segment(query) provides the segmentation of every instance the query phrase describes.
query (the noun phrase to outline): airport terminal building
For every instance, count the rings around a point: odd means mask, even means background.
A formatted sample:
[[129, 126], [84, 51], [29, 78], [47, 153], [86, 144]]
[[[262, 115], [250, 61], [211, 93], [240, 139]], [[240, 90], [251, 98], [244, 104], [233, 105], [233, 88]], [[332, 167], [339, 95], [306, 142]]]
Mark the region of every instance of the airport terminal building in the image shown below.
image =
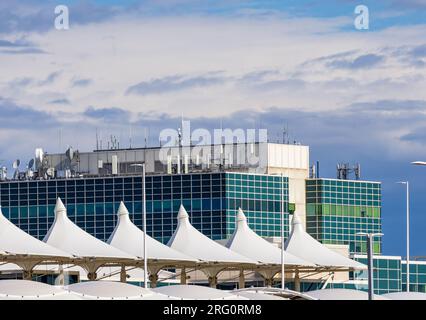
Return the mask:
[[[64, 154], [45, 154], [36, 161], [35, 171], [39, 171], [39, 177], [35, 178], [21, 175], [19, 179], [0, 181], [0, 202], [4, 215], [23, 230], [40, 239], [44, 237], [54, 220], [54, 207], [58, 196], [62, 199], [67, 208], [69, 218], [86, 231], [104, 241], [111, 235], [117, 220], [116, 213], [121, 200], [125, 203], [135, 224], [142, 228], [143, 194], [142, 163], [145, 167], [147, 227], [148, 234], [165, 244], [170, 239], [177, 225], [176, 215], [181, 204], [187, 209], [193, 226], [213, 240], [227, 240], [234, 231], [237, 211], [240, 206], [246, 214], [249, 225], [259, 235], [274, 243], [280, 243], [280, 225], [282, 211], [285, 216], [284, 235], [289, 236], [292, 214], [297, 213], [310, 234], [325, 245], [336, 248], [357, 260], [365, 262], [366, 247], [365, 240], [357, 232], [382, 232], [381, 183], [372, 181], [322, 178], [310, 165], [308, 145], [265, 143], [214, 145], [206, 146], [210, 155], [200, 162], [200, 156], [194, 154], [190, 147], [175, 147], [165, 161], [161, 160], [161, 148], [116, 149], [98, 150], [91, 152], [68, 152]], [[379, 238], [374, 244], [376, 293], [399, 291], [405, 288], [406, 262], [400, 257], [382, 256], [382, 242]], [[302, 290], [312, 290], [323, 286], [327, 280], [327, 287], [338, 287], [367, 289], [366, 273], [352, 273], [343, 280], [334, 279], [306, 279], [302, 281]], [[426, 262], [413, 260], [410, 264], [412, 290], [426, 292]]]

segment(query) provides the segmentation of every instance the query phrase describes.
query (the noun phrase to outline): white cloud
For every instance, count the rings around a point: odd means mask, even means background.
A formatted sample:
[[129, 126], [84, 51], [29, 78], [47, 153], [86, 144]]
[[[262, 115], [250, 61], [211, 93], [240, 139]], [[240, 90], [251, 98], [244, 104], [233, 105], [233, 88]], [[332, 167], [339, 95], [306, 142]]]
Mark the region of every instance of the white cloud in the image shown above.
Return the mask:
[[[338, 110], [357, 102], [385, 100], [426, 100], [426, 68], [413, 67], [383, 48], [412, 47], [424, 44], [425, 25], [391, 28], [376, 32], [341, 31], [341, 27], [352, 26], [352, 17], [327, 19], [301, 18], [296, 19], [277, 15], [270, 18], [242, 15], [237, 18], [188, 16], [159, 18], [140, 18], [120, 16], [105, 22], [71, 27], [70, 31], [53, 31], [43, 34], [28, 34], [26, 39], [48, 53], [43, 55], [6, 55], [0, 61], [0, 89], [3, 95], [21, 105], [35, 106], [41, 111], [50, 112], [62, 121], [79, 118], [89, 106], [105, 109], [119, 107], [134, 114], [167, 114], [171, 116], [200, 117], [226, 117], [229, 113], [243, 111], [249, 108], [259, 111], [267, 110], [273, 106], [286, 109], [305, 111], [323, 111]], [[152, 91], [143, 95], [125, 93], [135, 84], [149, 84], [158, 79], [169, 79], [178, 76], [188, 80], [176, 90]], [[333, 68], [328, 64], [341, 58], [352, 62], [365, 55], [384, 56], [384, 60], [367, 68]], [[214, 77], [215, 81], [204, 81], [202, 85], [194, 85], [194, 80]], [[77, 79], [85, 79], [90, 86], [73, 85]], [[51, 74], [61, 74], [47, 82]], [[70, 101], [71, 103], [52, 103], [52, 101]]]

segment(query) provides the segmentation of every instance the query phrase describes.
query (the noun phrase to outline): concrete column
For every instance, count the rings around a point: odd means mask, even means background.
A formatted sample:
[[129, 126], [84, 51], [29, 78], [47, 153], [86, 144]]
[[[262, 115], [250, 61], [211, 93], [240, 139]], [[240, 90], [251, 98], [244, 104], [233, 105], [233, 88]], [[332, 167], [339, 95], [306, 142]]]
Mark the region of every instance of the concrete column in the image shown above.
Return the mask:
[[273, 278], [265, 278], [265, 287], [272, 287], [273, 282]]
[[87, 275], [88, 279], [91, 281], [95, 281], [97, 277], [97, 273], [95, 272], [89, 272]]
[[299, 271], [297, 270], [296, 269], [294, 281], [294, 285], [295, 291], [296, 291], [300, 292], [301, 288], [300, 278], [299, 275]]
[[215, 275], [216, 276], [211, 276], [208, 278], [209, 286], [212, 288], [216, 288], [217, 286], [217, 276]]
[[120, 277], [120, 282], [125, 283], [126, 283], [127, 277], [127, 275], [126, 270], [124, 265], [121, 266]]
[[181, 277], [180, 284], [182, 285], [186, 285], [187, 283], [187, 278], [186, 269], [184, 266], [181, 270]]
[[239, 279], [239, 289], [241, 289], [245, 288], [245, 280], [244, 271], [242, 270], [240, 270]]
[[24, 270], [23, 273], [23, 279], [26, 280], [32, 280], [32, 270]]
[[156, 288], [157, 286], [158, 278], [158, 274], [150, 274], [149, 277], [150, 283], [150, 287], [152, 288]]
[[65, 285], [65, 278], [64, 273], [63, 266], [61, 263], [59, 266], [58, 284], [58, 285], [63, 286]]

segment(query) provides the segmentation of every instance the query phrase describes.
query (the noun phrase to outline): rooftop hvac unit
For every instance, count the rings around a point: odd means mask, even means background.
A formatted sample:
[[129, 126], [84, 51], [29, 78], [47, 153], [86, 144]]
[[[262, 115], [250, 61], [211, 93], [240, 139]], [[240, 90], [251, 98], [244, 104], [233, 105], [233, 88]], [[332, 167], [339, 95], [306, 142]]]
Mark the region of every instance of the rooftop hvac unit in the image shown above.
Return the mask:
[[113, 155], [112, 158], [112, 175], [118, 175], [118, 157], [117, 155]]

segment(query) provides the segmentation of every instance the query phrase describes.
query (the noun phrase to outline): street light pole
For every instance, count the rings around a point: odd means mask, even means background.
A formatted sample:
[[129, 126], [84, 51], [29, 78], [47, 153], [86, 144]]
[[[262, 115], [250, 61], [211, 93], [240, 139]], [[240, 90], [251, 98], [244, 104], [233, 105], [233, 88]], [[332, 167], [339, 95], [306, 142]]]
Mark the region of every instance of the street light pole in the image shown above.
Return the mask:
[[143, 241], [144, 259], [144, 288], [148, 288], [147, 274], [148, 266], [147, 245], [146, 238], [147, 240], [146, 213], [146, 191], [145, 174], [146, 176], [145, 167], [145, 161], [142, 165], [143, 174], [142, 172], [143, 179], [142, 183], [143, 193], [143, 225], [144, 237]]
[[409, 182], [407, 181], [402, 181], [404, 182], [399, 182], [397, 183], [406, 185], [406, 271], [406, 291], [409, 292], [410, 290], [410, 218], [409, 191]]
[[373, 265], [373, 238], [376, 236], [381, 236], [384, 234], [380, 233], [368, 233], [360, 232], [356, 234], [358, 235], [362, 235], [366, 236], [367, 244], [368, 267], [368, 296], [369, 300], [374, 300], [374, 286]]
[[283, 174], [281, 174], [281, 274], [282, 278], [281, 285], [281, 289], [284, 290], [285, 288], [285, 275], [284, 256], [284, 248], [285, 244], [284, 235], [284, 191]]
[[147, 240], [146, 213], [146, 185], [145, 181], [146, 173], [145, 162], [141, 163], [143, 164], [132, 164], [131, 166], [137, 167], [141, 167], [142, 169], [142, 182], [143, 202], [142, 206], [143, 226], [143, 246], [144, 266], [144, 288], [148, 288], [148, 264], [147, 247], [147, 243], [146, 238]]

